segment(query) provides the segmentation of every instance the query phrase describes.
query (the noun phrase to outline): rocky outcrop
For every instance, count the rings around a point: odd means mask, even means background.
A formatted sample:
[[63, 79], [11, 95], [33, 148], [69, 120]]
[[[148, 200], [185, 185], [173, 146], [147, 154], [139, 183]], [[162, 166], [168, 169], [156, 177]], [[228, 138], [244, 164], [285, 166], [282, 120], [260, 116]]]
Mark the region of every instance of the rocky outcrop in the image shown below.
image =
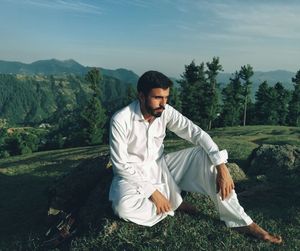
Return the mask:
[[236, 182], [242, 181], [247, 179], [246, 175], [242, 169], [235, 163], [228, 163], [226, 164], [232, 177], [235, 183]]
[[248, 170], [248, 175], [265, 175], [270, 178], [274, 178], [279, 179], [285, 176], [296, 175], [300, 174], [300, 147], [289, 145], [268, 145], [264, 144], [254, 150], [250, 158], [250, 166]]

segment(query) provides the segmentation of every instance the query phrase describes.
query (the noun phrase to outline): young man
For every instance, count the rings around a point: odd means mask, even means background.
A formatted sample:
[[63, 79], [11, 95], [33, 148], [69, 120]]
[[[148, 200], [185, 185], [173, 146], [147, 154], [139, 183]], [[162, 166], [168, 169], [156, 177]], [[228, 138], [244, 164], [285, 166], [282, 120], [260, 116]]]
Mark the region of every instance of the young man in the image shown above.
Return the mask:
[[[174, 211], [185, 206], [182, 202], [181, 191], [198, 192], [210, 196], [214, 203], [220, 215], [220, 219], [228, 226], [253, 235], [258, 238], [275, 243], [282, 243], [281, 237], [273, 236], [255, 224], [240, 205], [234, 190], [234, 183], [225, 164], [227, 160], [227, 150], [220, 151], [209, 135], [187, 118], [167, 104], [170, 88], [172, 84], [171, 80], [161, 73], [156, 71], [148, 71], [141, 76], [137, 85], [138, 99], [115, 114], [111, 119], [110, 136], [110, 151], [114, 174], [110, 190], [110, 198], [114, 212], [122, 219], [146, 226], [152, 226], [163, 219], [168, 215], [174, 215]], [[163, 142], [167, 128], [180, 137], [194, 143], [195, 147], [164, 155], [164, 147]]]

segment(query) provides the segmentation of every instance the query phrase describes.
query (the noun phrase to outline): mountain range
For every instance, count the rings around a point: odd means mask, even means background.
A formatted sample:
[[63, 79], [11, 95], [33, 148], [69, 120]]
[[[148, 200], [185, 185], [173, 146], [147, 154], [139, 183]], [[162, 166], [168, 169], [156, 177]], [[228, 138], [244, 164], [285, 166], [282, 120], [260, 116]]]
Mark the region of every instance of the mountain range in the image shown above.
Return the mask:
[[[51, 60], [40, 60], [29, 64], [18, 62], [6, 61], [0, 60], [0, 73], [7, 74], [13, 74], [34, 75], [36, 74], [51, 75], [72, 74], [84, 76], [92, 67], [82, 65], [72, 59], [66, 60], [49, 59]], [[111, 77], [118, 79], [122, 82], [127, 83], [136, 84], [139, 76], [133, 72], [133, 71], [121, 68], [114, 70], [106, 69], [98, 67], [102, 74]]]
[[[62, 111], [66, 108], [71, 110], [82, 105], [87, 101], [90, 94], [90, 89], [83, 76], [93, 67], [86, 67], [73, 60], [66, 60], [62, 61], [54, 59], [50, 60], [42, 60], [27, 64], [19, 62], [0, 61], [0, 118], [4, 118], [13, 124], [38, 124], [42, 122], [51, 120], [53, 114]], [[127, 89], [129, 84], [136, 85], [139, 76], [130, 70], [124, 69], [108, 70], [110, 69], [99, 68], [103, 76], [103, 80], [101, 84], [102, 102], [109, 115], [122, 106], [123, 106], [127, 96]], [[254, 100], [256, 91], [258, 87], [263, 81], [267, 81], [269, 85], [273, 85], [278, 82], [282, 83], [286, 89], [294, 89], [291, 79], [296, 73], [280, 70], [279, 71], [261, 72], [256, 72], [251, 79], [253, 83], [252, 88], [252, 99]], [[228, 73], [218, 73], [217, 82], [223, 87], [228, 83], [232, 74]], [[177, 79], [170, 77], [178, 88]]]
[[[85, 75], [92, 67], [88, 66], [84, 66], [72, 59], [64, 60], [51, 59], [49, 60], [41, 60], [28, 64], [17, 62], [8, 61], [0, 60], [0, 73], [9, 74], [20, 74], [31, 75], [38, 74], [53, 75], [66, 74]], [[265, 72], [261, 71], [255, 71], [251, 79], [254, 85], [254, 91], [257, 90], [258, 85], [262, 83], [263, 81], [267, 81], [269, 85], [273, 85], [280, 81], [287, 89], [293, 89], [293, 84], [291, 80], [295, 75], [295, 73], [290, 71], [282, 70], [276, 70], [274, 71], [269, 71]], [[136, 84], [139, 77], [137, 74], [132, 71], [127, 69], [121, 68], [114, 70], [98, 67], [102, 74], [111, 77], [118, 79], [122, 82]], [[232, 75], [231, 73], [224, 73], [220, 72], [217, 77], [217, 81], [223, 86], [229, 82]], [[177, 78], [171, 77], [171, 79], [176, 81]]]

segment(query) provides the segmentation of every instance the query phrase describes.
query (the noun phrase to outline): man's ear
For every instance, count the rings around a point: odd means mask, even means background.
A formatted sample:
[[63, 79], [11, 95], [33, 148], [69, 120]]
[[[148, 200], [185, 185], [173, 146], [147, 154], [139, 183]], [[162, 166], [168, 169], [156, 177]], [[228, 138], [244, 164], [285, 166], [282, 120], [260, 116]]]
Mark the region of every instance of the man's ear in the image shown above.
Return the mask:
[[142, 102], [144, 103], [145, 99], [145, 95], [141, 92], [139, 92], [138, 95], [138, 99]]

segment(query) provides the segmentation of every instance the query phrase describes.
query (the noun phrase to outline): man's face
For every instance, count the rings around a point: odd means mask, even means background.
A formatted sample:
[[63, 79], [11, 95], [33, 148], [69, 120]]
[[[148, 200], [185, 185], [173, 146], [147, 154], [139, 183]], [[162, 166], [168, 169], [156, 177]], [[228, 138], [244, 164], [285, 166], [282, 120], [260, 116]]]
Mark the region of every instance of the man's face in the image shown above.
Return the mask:
[[169, 88], [165, 89], [159, 88], [154, 88], [149, 92], [148, 96], [144, 96], [144, 94], [140, 94], [140, 97], [142, 112], [147, 113], [142, 115], [146, 116], [144, 115], [150, 115], [156, 117], [160, 117], [164, 110], [168, 100], [169, 96]]

